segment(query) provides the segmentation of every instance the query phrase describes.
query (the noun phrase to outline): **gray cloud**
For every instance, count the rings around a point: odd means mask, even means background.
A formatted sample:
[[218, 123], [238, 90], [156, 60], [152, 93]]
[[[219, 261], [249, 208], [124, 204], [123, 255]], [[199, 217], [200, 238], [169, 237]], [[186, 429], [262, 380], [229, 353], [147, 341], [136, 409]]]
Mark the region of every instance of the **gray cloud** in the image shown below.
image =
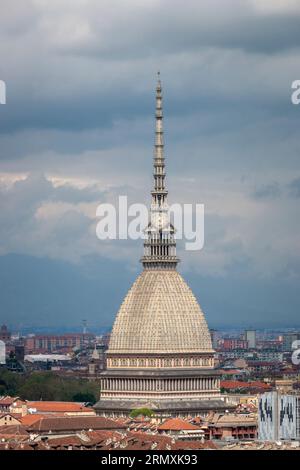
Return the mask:
[[[240, 310], [248, 284], [250, 292], [260, 291], [260, 305], [247, 297], [247, 316], [254, 312], [257, 320], [266, 309], [266, 319], [279, 315], [273, 295], [281, 306], [291, 298], [286, 317], [293, 319], [296, 306], [294, 282], [300, 276], [298, 207], [300, 163], [299, 108], [290, 104], [291, 82], [299, 77], [300, 15], [299, 3], [292, 0], [281, 1], [257, 0], [196, 1], [158, 0], [116, 2], [89, 0], [68, 1], [62, 0], [33, 0], [26, 2], [2, 0], [0, 23], [1, 78], [7, 82], [7, 105], [0, 107], [0, 253], [4, 256], [14, 253], [22, 258], [13, 266], [26, 265], [26, 258], [43, 260], [41, 269], [61, 261], [69, 265], [74, 287], [78, 285], [75, 270], [87, 270], [92, 278], [100, 274], [96, 267], [99, 259], [107, 273], [125, 265], [128, 270], [136, 268], [142, 247], [140, 242], [99, 243], [95, 236], [95, 208], [100, 201], [116, 201], [119, 194], [127, 194], [133, 202], [147, 202], [151, 185], [155, 72], [161, 68], [164, 91], [167, 168], [171, 202], [204, 202], [206, 217], [204, 251], [194, 254], [184, 252], [180, 244], [182, 269], [195, 286], [200, 278], [208, 292], [203, 304], [214, 309], [214, 319], [224, 316], [216, 311], [228, 302], [227, 312]], [[234, 300], [231, 291], [230, 282], [240, 286], [242, 294]], [[214, 281], [220, 290], [219, 300], [213, 301], [215, 296]], [[261, 287], [265, 283], [269, 285], [264, 298]], [[278, 285], [282, 285], [282, 298], [278, 299]], [[11, 299], [6, 302], [15, 311]]]
[[299, 198], [300, 196], [300, 177], [293, 179], [289, 184], [288, 186], [290, 191], [290, 194], [294, 197]]
[[254, 197], [259, 200], [260, 199], [271, 199], [278, 198], [281, 194], [281, 190], [279, 184], [276, 182], [271, 182], [271, 183], [263, 185], [259, 187], [257, 187], [253, 193], [253, 197]]
[[[25, 129], [60, 129], [75, 130], [95, 128], [109, 129], [120, 119], [137, 119], [145, 116], [152, 103], [153, 78], [156, 70], [161, 67], [170, 98], [170, 114], [181, 114], [221, 108], [232, 116], [227, 122], [245, 119], [254, 112], [269, 114], [277, 107], [289, 104], [290, 83], [296, 76], [300, 41], [298, 8], [284, 8], [278, 12], [275, 8], [260, 8], [255, 1], [229, 0], [223, 3], [190, 1], [183, 6], [181, 1], [150, 1], [139, 5], [134, 1], [113, 3], [104, 1], [73, 2], [71, 10], [68, 2], [43, 2], [29, 1], [25, 12], [18, 8], [19, 2], [5, 0], [3, 8], [5, 12], [1, 36], [0, 51], [4, 58], [3, 77], [7, 82], [8, 104], [0, 115], [0, 129], [1, 133]], [[257, 103], [263, 101], [265, 108], [259, 110]], [[242, 103], [248, 112], [239, 113]]]

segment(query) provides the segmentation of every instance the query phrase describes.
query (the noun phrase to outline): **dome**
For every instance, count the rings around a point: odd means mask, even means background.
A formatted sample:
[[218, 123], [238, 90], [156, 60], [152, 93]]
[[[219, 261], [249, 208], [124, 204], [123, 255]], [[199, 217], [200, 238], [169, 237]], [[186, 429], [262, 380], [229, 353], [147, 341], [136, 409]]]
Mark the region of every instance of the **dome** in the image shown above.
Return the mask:
[[194, 295], [180, 274], [175, 270], [149, 270], [145, 269], [138, 277], [127, 294], [120, 308], [114, 324], [109, 345], [108, 353], [124, 353], [128, 354], [151, 353], [203, 353], [212, 352], [210, 333], [204, 316]]

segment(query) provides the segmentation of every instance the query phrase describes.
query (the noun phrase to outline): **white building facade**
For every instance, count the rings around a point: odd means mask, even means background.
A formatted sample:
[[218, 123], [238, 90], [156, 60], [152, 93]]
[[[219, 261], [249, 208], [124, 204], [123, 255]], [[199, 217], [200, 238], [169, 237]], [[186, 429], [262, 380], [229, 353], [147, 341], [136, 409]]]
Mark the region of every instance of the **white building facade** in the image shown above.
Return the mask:
[[269, 392], [261, 395], [259, 402], [258, 415], [258, 438], [263, 441], [296, 440], [300, 440], [300, 395], [295, 395], [281, 394], [277, 392]]

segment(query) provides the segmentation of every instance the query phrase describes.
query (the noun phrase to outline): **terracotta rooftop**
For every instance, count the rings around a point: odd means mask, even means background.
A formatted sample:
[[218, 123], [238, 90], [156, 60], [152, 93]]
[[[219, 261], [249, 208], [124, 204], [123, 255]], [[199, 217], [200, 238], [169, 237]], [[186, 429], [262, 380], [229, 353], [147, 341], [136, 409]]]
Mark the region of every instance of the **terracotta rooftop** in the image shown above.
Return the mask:
[[199, 426], [194, 425], [182, 419], [178, 418], [172, 418], [167, 420], [157, 428], [157, 429], [161, 431], [163, 430], [168, 431], [168, 430], [173, 431], [194, 430], [200, 430]]
[[196, 417], [192, 419], [192, 423], [195, 424], [201, 424], [203, 422], [203, 418], [199, 416], [196, 416]]
[[18, 397], [5, 396], [1, 396], [3, 397], [0, 397], [0, 406], [9, 406], [13, 404], [17, 399], [18, 401]]
[[111, 420], [103, 417], [93, 416], [78, 416], [52, 417], [43, 417], [38, 421], [34, 422], [31, 426], [27, 427], [29, 431], [41, 432], [45, 432], [76, 431], [86, 430], [93, 429], [91, 430], [118, 429], [124, 429], [127, 427], [124, 425], [118, 424]]
[[73, 412], [92, 413], [94, 410], [91, 408], [86, 407], [81, 403], [71, 402], [49, 401], [27, 401], [27, 408], [37, 409], [37, 413], [64, 413]]
[[228, 380], [221, 381], [221, 385], [220, 383], [221, 388], [230, 389], [237, 389], [246, 388], [244, 389], [256, 388], [266, 390], [270, 390], [271, 386], [263, 382], [257, 381], [248, 382], [236, 381], [229, 380]]
[[24, 416], [20, 418], [20, 420], [23, 426], [28, 427], [26, 426], [30, 426], [34, 423], [38, 421], [42, 418], [45, 417], [41, 414], [28, 414]]
[[12, 405], [13, 406], [21, 406], [26, 404], [26, 401], [22, 400], [18, 398], [16, 399], [14, 399], [14, 401]]
[[195, 440], [191, 441], [176, 441], [174, 447], [174, 449], [179, 450], [200, 449], [198, 450], [205, 449], [209, 449], [213, 450], [217, 449], [217, 445], [211, 441], [209, 440], [203, 441], [205, 442], [201, 442], [198, 440]]
[[52, 438], [46, 443], [52, 448], [62, 448], [72, 446], [81, 446], [90, 442], [89, 441], [83, 439], [77, 435], [73, 435], [75, 436], [60, 437]]
[[21, 425], [6, 425], [0, 427], [0, 439], [3, 438], [3, 435], [23, 435], [28, 436], [28, 434], [25, 428]]
[[163, 435], [157, 435], [140, 432], [124, 432], [109, 430], [99, 430], [97, 431], [87, 431], [79, 432], [72, 436], [62, 437], [56, 437], [48, 436], [46, 439], [35, 441], [22, 436], [12, 439], [0, 444], [0, 450], [56, 450], [77, 449], [88, 450], [92, 449], [107, 450], [175, 450], [202, 449], [215, 449], [217, 446], [210, 441], [201, 442], [200, 440], [196, 441], [177, 441], [173, 438]]
[[245, 415], [230, 413], [223, 414], [215, 413], [208, 422], [208, 424], [216, 427], [235, 426], [257, 426], [257, 418], [253, 415]]

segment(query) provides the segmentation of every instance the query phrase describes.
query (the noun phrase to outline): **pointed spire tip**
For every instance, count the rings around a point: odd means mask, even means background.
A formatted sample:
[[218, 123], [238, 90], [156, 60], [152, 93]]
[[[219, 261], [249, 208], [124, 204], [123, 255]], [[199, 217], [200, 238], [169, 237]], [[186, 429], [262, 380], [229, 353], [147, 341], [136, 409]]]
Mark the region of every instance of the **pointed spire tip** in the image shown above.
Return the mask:
[[161, 90], [161, 83], [160, 76], [160, 72], [158, 69], [157, 76], [157, 90]]

